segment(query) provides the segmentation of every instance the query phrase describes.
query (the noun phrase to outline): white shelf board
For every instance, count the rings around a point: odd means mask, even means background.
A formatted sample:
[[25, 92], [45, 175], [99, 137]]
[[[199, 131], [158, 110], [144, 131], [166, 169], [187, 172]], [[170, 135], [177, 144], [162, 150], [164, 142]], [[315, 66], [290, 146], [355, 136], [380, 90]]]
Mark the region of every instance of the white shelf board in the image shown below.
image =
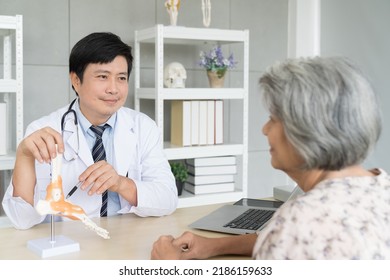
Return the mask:
[[0, 92], [7, 93], [16, 92], [17, 90], [17, 84], [16, 80], [12, 79], [0, 79]]
[[0, 170], [12, 170], [14, 168], [15, 160], [15, 154], [14, 152], [6, 155], [0, 155]]
[[0, 29], [14, 29], [16, 30], [17, 25], [17, 21], [15, 16], [0, 16]]
[[169, 161], [170, 160], [175, 160], [187, 158], [211, 157], [218, 156], [223, 156], [228, 154], [231, 155], [242, 155], [244, 151], [244, 147], [243, 144], [224, 144], [216, 145], [196, 146], [182, 147], [171, 145], [170, 142], [164, 142], [164, 151]]
[[207, 194], [200, 194], [194, 195], [184, 190], [183, 190], [182, 194], [183, 195], [179, 196], [178, 208], [197, 206], [201, 205], [216, 204], [221, 203], [234, 202], [244, 197], [244, 192], [240, 191], [241, 190], [230, 192], [213, 193]]
[[164, 39], [164, 43], [173, 44], [189, 44], [194, 45], [197, 41], [199, 44], [203, 44], [206, 42], [212, 42], [227, 43], [229, 44], [243, 42], [246, 37], [246, 31], [236, 30], [217, 29], [209, 28], [193, 28], [181, 26], [169, 26], [157, 25], [157, 26], [140, 31], [137, 31], [137, 38], [140, 43], [155, 43], [157, 36], [157, 29], [161, 28], [162, 32], [162, 36]]
[[[163, 100], [194, 100], [225, 99], [244, 99], [245, 90], [242, 88], [173, 88], [164, 88], [160, 90], [160, 98]], [[141, 88], [137, 90], [137, 98], [142, 99], [156, 99], [156, 89], [152, 88]]]

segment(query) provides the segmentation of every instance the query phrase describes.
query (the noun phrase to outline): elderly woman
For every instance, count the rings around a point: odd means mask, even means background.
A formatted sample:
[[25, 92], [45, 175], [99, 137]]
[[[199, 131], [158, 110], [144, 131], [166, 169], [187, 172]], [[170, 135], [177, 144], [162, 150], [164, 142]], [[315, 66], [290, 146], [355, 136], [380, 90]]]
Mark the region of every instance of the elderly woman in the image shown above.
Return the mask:
[[262, 129], [269, 142], [272, 167], [283, 171], [294, 180], [305, 193], [285, 203], [277, 211], [265, 229], [256, 234], [216, 238], [206, 238], [187, 232], [175, 239], [171, 236], [162, 236], [155, 242], [151, 255], [153, 259], [163, 258], [172, 259], [201, 259], [224, 254], [236, 254], [251, 255], [257, 259], [390, 259], [390, 177], [384, 170], [378, 169], [367, 170], [361, 165], [378, 140], [381, 129], [381, 120], [376, 96], [364, 75], [347, 59], [338, 57], [332, 58], [293, 59], [273, 65], [260, 79], [265, 104], [270, 112], [270, 118]]

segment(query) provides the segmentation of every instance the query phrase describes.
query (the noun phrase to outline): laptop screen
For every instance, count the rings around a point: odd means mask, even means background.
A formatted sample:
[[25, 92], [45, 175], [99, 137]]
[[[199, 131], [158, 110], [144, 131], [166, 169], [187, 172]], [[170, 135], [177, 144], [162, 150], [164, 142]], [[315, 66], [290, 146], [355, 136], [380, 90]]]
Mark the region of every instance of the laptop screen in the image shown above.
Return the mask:
[[263, 200], [246, 198], [243, 198], [233, 204], [236, 205], [240, 205], [254, 207], [259, 207], [276, 208], [280, 207], [283, 203], [282, 201]]

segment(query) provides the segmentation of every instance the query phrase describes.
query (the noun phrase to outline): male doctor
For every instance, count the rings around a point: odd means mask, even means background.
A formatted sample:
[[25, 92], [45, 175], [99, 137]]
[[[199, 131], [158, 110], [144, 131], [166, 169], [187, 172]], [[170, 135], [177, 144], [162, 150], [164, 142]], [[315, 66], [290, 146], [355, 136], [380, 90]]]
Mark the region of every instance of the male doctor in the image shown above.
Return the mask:
[[[4, 210], [15, 227], [21, 229], [26, 229], [49, 219], [35, 212], [34, 207], [39, 200], [45, 199], [47, 186], [51, 180], [51, 160], [59, 153], [63, 155], [61, 172], [64, 194], [68, 194], [75, 185], [79, 184], [78, 189], [67, 199], [72, 203], [81, 206], [89, 217], [101, 216], [102, 196], [108, 189], [108, 198], [107, 215], [131, 213], [141, 216], [159, 216], [171, 214], [176, 208], [178, 199], [174, 178], [162, 149], [160, 133], [154, 121], [142, 113], [123, 107], [128, 94], [128, 83], [133, 61], [131, 47], [122, 42], [119, 37], [111, 33], [92, 33], [79, 41], [72, 49], [69, 60], [70, 80], [77, 97], [71, 104], [33, 122], [27, 127], [26, 135], [17, 148], [15, 165], [11, 182], [2, 201]], [[97, 126], [104, 127], [102, 138], [106, 159], [94, 162], [92, 151], [97, 137], [94, 131]]]

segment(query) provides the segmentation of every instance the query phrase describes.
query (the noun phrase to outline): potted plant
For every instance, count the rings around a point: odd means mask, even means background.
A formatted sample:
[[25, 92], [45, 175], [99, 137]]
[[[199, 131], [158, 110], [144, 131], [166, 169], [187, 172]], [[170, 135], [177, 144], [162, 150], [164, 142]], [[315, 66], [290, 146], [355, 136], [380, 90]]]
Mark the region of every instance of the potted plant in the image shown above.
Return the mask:
[[180, 162], [172, 162], [171, 164], [170, 162], [171, 170], [176, 180], [176, 184], [179, 197], [182, 193], [183, 187], [183, 185], [186, 180], [188, 176], [188, 172], [187, 167], [184, 163]]
[[201, 50], [199, 65], [203, 67], [207, 70], [207, 73], [211, 87], [223, 87], [223, 83], [225, 74], [227, 70], [234, 68], [237, 63], [234, 59], [233, 54], [230, 54], [228, 58], [225, 58], [222, 52], [221, 45], [216, 45], [207, 53]]

